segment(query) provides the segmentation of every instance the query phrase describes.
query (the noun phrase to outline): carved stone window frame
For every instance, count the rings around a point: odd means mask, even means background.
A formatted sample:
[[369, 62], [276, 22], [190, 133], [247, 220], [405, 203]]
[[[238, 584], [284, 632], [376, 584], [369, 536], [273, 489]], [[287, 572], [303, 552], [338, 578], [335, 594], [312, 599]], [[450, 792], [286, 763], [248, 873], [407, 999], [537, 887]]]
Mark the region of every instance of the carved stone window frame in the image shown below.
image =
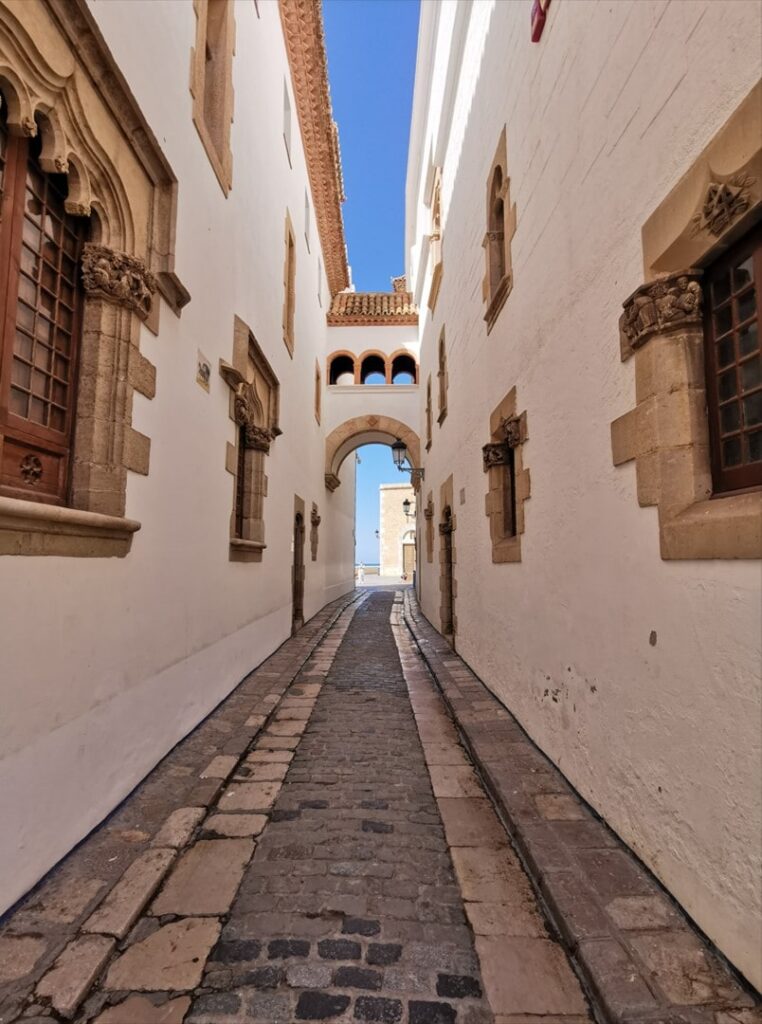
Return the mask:
[[431, 210], [430, 256], [432, 268], [432, 275], [428, 301], [428, 305], [433, 314], [435, 309], [441, 283], [443, 271], [443, 262], [442, 249], [443, 243], [442, 220], [442, 175], [441, 168], [437, 167], [435, 171], [432, 191]]
[[155, 393], [155, 368], [139, 351], [141, 324], [158, 334], [159, 292], [176, 315], [190, 297], [173, 270], [177, 181], [106, 45], [85, 0], [50, 0], [44, 5], [0, 6], [0, 87], [8, 105], [8, 128], [12, 135], [42, 136], [41, 164], [43, 171], [68, 175], [67, 213], [91, 218], [90, 243], [85, 246], [82, 261], [84, 297], [73, 453], [71, 495], [68, 508], [13, 498], [0, 498], [0, 554], [125, 557], [140, 523], [125, 517], [128, 471], [148, 474], [151, 440], [131, 427], [134, 392], [151, 399]]
[[423, 513], [425, 520], [425, 525], [426, 559], [429, 564], [433, 563], [434, 541], [434, 519], [435, 511], [433, 499], [433, 492], [429, 491], [427, 498], [426, 504], [423, 509]]
[[438, 413], [437, 422], [441, 426], [447, 415], [448, 386], [449, 382], [447, 367], [446, 333], [443, 325], [440, 334], [437, 347], [438, 369], [437, 373], [438, 385]]
[[[279, 382], [250, 328], [242, 319], [235, 315], [234, 322], [232, 363], [220, 360], [220, 374], [231, 389], [229, 416], [237, 426], [235, 445], [228, 443], [226, 449], [226, 468], [234, 477], [232, 510], [230, 520], [229, 557], [231, 561], [260, 562], [266, 546], [265, 535], [264, 500], [267, 495], [268, 480], [265, 471], [265, 459], [275, 438], [281, 434], [279, 426]], [[256, 385], [257, 375], [263, 379], [267, 393], [262, 395]], [[238, 479], [242, 471], [245, 479]]]
[[[485, 500], [485, 512], [489, 520], [492, 562], [498, 564], [521, 562], [521, 537], [525, 529], [525, 516], [524, 503], [530, 496], [530, 472], [524, 465], [523, 446], [528, 437], [526, 412], [517, 413], [517, 387], [513, 387], [493, 411], [490, 417], [490, 441], [483, 449], [483, 467], [487, 475], [488, 488]], [[510, 472], [510, 461], [502, 455], [507, 446], [513, 452], [513, 498], [515, 523], [512, 531], [505, 515], [506, 473]]]
[[[486, 182], [486, 230], [482, 244], [485, 252], [485, 276], [483, 282], [483, 299], [486, 305], [484, 317], [489, 335], [513, 287], [511, 243], [516, 229], [516, 205], [510, 202], [510, 180], [507, 170], [507, 141], [505, 125], [501, 132]], [[493, 235], [493, 203], [496, 198], [501, 199], [503, 204], [502, 253], [504, 272], [500, 280], [493, 287], [491, 266]], [[501, 178], [501, 185], [497, 196], [495, 196], [493, 185], [498, 172]]]
[[[620, 324], [621, 360], [635, 359], [635, 407], [611, 424], [613, 462], [616, 466], [635, 460], [638, 504], [657, 507], [662, 559], [746, 559], [762, 557], [762, 491], [712, 495], [700, 281], [702, 270], [762, 217], [762, 83], [756, 85], [646, 222], [642, 230], [645, 283], [626, 300]], [[732, 189], [731, 204], [717, 204], [718, 190], [727, 183]]]
[[231, 126], [233, 119], [234, 96], [232, 67], [235, 47], [235, 24], [233, 0], [224, 0], [226, 5], [223, 48], [223, 94], [221, 99], [219, 115], [224, 143], [221, 148], [215, 143], [205, 110], [206, 63], [209, 0], [193, 0], [193, 7], [196, 17], [196, 29], [195, 44], [191, 51], [190, 91], [193, 98], [192, 119], [210, 163], [225, 196], [229, 194], [232, 184], [232, 152], [230, 142]]

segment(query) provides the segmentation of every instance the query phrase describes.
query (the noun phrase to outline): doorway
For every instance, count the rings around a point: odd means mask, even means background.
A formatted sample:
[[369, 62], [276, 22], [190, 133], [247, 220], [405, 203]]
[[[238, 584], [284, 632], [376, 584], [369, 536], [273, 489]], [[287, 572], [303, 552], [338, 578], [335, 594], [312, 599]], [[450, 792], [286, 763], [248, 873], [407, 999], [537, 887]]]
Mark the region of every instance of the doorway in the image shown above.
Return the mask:
[[454, 607], [453, 564], [453, 520], [451, 508], [448, 504], [443, 510], [442, 521], [439, 526], [439, 530], [442, 542], [442, 554], [440, 584], [441, 592], [441, 604], [440, 615], [443, 634], [454, 643]]
[[296, 512], [294, 520], [293, 548], [292, 587], [292, 635], [296, 633], [304, 623], [304, 589], [305, 569], [304, 558], [305, 536], [305, 524], [303, 512]]

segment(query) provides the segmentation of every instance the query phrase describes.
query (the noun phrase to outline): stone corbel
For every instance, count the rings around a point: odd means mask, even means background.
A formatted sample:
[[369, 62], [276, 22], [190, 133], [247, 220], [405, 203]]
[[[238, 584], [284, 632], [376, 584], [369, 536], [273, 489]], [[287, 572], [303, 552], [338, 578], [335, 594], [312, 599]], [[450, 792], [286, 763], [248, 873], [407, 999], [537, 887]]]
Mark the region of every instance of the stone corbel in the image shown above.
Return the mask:
[[702, 295], [700, 282], [701, 270], [690, 269], [682, 272], [671, 274], [640, 286], [623, 304], [624, 310], [619, 320], [621, 356], [623, 362], [652, 337], [700, 326], [702, 321]]
[[483, 446], [482, 450], [483, 456], [483, 467], [485, 472], [494, 467], [508, 464], [510, 459], [510, 448], [506, 441], [489, 443]]
[[330, 492], [334, 492], [340, 485], [340, 481], [337, 475], [333, 473], [326, 473], [324, 478], [326, 487]]
[[430, 497], [427, 503], [423, 510], [424, 517], [429, 521], [433, 519], [434, 513], [434, 507], [433, 502]]
[[87, 243], [84, 247], [82, 257], [82, 279], [84, 288], [88, 296], [101, 298], [135, 312], [142, 320], [146, 320], [151, 313], [153, 297], [157, 287], [155, 278], [141, 259], [101, 245]]

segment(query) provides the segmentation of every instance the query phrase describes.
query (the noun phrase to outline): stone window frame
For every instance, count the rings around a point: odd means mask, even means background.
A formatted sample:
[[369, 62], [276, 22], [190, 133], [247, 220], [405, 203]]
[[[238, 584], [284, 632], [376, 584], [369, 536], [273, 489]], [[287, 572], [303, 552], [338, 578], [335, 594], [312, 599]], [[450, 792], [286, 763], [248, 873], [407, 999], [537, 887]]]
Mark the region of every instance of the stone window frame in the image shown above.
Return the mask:
[[[635, 460], [638, 501], [641, 507], [657, 507], [661, 559], [753, 559], [762, 558], [762, 489], [744, 493], [712, 493], [701, 295], [701, 271], [762, 218], [762, 83], [758, 83], [732, 114], [645, 223], [642, 230], [645, 283], [626, 300], [620, 323], [620, 351], [622, 362], [633, 357], [635, 370], [635, 407], [611, 423], [612, 458], [616, 467]], [[716, 210], [717, 186], [727, 186], [734, 199], [730, 209]]]
[[435, 509], [433, 499], [433, 492], [429, 491], [423, 511], [425, 522], [426, 555], [427, 563], [433, 564], [434, 542], [434, 521]]
[[41, 166], [44, 172], [68, 175], [67, 213], [90, 218], [90, 239], [82, 254], [83, 303], [70, 498], [66, 507], [4, 496], [0, 500], [0, 554], [90, 557], [125, 557], [140, 523], [125, 517], [128, 472], [149, 473], [150, 439], [132, 427], [133, 395], [137, 392], [152, 400], [156, 389], [156, 369], [140, 352], [141, 324], [158, 335], [161, 295], [177, 316], [190, 297], [174, 271], [177, 180], [110, 53], [85, 0], [49, 0], [43, 8], [23, 6], [15, 11], [0, 3], [0, 85], [7, 102], [9, 131], [20, 136], [42, 135]]
[[216, 105], [214, 123], [210, 123], [209, 113], [206, 108], [207, 80], [207, 58], [210, 0], [193, 0], [193, 8], [196, 18], [196, 30], [194, 46], [191, 51], [190, 91], [193, 99], [192, 119], [212, 168], [225, 196], [229, 194], [232, 187], [232, 168], [231, 129], [234, 108], [233, 59], [235, 48], [235, 21], [233, 0], [211, 0], [224, 11], [221, 33], [222, 65], [220, 73], [221, 88]]
[[[516, 229], [516, 205], [510, 202], [510, 178], [508, 174], [506, 126], [501, 132], [486, 182], [486, 230], [482, 244], [485, 252], [485, 276], [483, 280], [483, 299], [486, 305], [484, 317], [489, 335], [513, 287], [511, 242]], [[499, 282], [493, 280], [494, 245], [501, 243], [502, 272]], [[495, 214], [494, 205], [499, 201], [502, 205], [502, 214], [500, 226], [494, 223]], [[496, 190], [498, 175], [500, 183]]]
[[[451, 474], [440, 488], [440, 502], [441, 514], [438, 530], [440, 542], [439, 547], [439, 556], [440, 572], [439, 576], [440, 594], [440, 632], [454, 644], [455, 637], [457, 633], [457, 617], [455, 611], [455, 604], [457, 596], [457, 580], [455, 572], [457, 559], [455, 536], [457, 527], [457, 516], [454, 509], [453, 478]], [[452, 570], [451, 598], [452, 602], [450, 608], [447, 607], [447, 590], [444, 569], [446, 561], [446, 537], [449, 532], [450, 537]], [[452, 626], [450, 631], [446, 630], [447, 625]], [[448, 509], [450, 514], [446, 516]]]
[[296, 244], [294, 230], [289, 211], [286, 212], [284, 242], [285, 246], [283, 279], [284, 289], [283, 318], [283, 341], [292, 359], [294, 355], [295, 341], [296, 290]]
[[[529, 469], [524, 466], [523, 446], [528, 438], [526, 412], [517, 413], [517, 391], [514, 385], [490, 415], [490, 442], [482, 448], [484, 470], [487, 475], [488, 487], [485, 499], [485, 512], [488, 517], [491, 543], [491, 559], [494, 564], [521, 562], [521, 537], [525, 529], [525, 515], [524, 504], [531, 492]], [[505, 499], [507, 491], [505, 474], [509, 472], [513, 471], [513, 523], [507, 522]]]
[[319, 426], [321, 424], [322, 402], [322, 374], [319, 359], [315, 360], [315, 372], [314, 383], [315, 387], [314, 400], [314, 413], [316, 422]]
[[438, 385], [438, 412], [437, 421], [440, 427], [447, 415], [448, 385], [449, 383], [447, 366], [446, 334], [444, 325], [440, 332], [437, 349], [438, 357], [438, 369], [437, 373]]
[[310, 539], [311, 559], [313, 562], [317, 561], [319, 542], [319, 529], [322, 519], [319, 513], [318, 503], [312, 502], [310, 518]]
[[[234, 316], [232, 362], [219, 361], [220, 374], [230, 388], [230, 417], [237, 426], [235, 444], [227, 443], [225, 465], [234, 478], [232, 507], [229, 529], [229, 557], [231, 561], [260, 562], [266, 546], [265, 538], [264, 500], [267, 496], [268, 479], [265, 473], [265, 459], [272, 443], [282, 432], [278, 424], [280, 392], [279, 381], [250, 328], [240, 317]], [[243, 502], [241, 536], [237, 530], [238, 498]], [[261, 395], [257, 386], [257, 376], [264, 381], [266, 393]], [[238, 478], [242, 467], [245, 477], [243, 481]]]
[[436, 167], [434, 174], [434, 179], [432, 188], [431, 211], [430, 256], [432, 267], [432, 274], [428, 300], [429, 309], [434, 312], [442, 280], [443, 268], [442, 246], [443, 242], [442, 223], [442, 174], [441, 167]]
[[425, 447], [426, 451], [430, 451], [433, 441], [433, 418], [432, 395], [432, 378], [430, 373], [427, 380], [426, 393], [425, 420], [426, 434], [426, 440]]

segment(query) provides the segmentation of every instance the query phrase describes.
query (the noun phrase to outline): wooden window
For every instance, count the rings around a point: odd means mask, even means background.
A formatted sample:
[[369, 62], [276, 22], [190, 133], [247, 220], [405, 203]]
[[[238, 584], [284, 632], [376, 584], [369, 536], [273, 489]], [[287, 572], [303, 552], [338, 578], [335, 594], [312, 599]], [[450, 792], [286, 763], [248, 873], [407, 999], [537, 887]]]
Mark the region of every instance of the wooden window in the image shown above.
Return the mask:
[[762, 485], [762, 352], [760, 346], [760, 329], [762, 322], [762, 224], [709, 266], [705, 276], [705, 324], [707, 393], [714, 493], [722, 493]]
[[293, 356], [295, 340], [294, 335], [295, 311], [295, 291], [296, 253], [295, 242], [290, 220], [287, 216], [286, 231], [286, 247], [284, 277], [285, 296], [284, 301], [284, 320], [283, 324], [284, 336], [284, 341], [289, 352]]
[[0, 361], [0, 494], [65, 505], [69, 494], [82, 298], [78, 267], [88, 221], [65, 213], [66, 176], [44, 174], [38, 163], [40, 139], [12, 136], [0, 125], [0, 323], [2, 330]]

